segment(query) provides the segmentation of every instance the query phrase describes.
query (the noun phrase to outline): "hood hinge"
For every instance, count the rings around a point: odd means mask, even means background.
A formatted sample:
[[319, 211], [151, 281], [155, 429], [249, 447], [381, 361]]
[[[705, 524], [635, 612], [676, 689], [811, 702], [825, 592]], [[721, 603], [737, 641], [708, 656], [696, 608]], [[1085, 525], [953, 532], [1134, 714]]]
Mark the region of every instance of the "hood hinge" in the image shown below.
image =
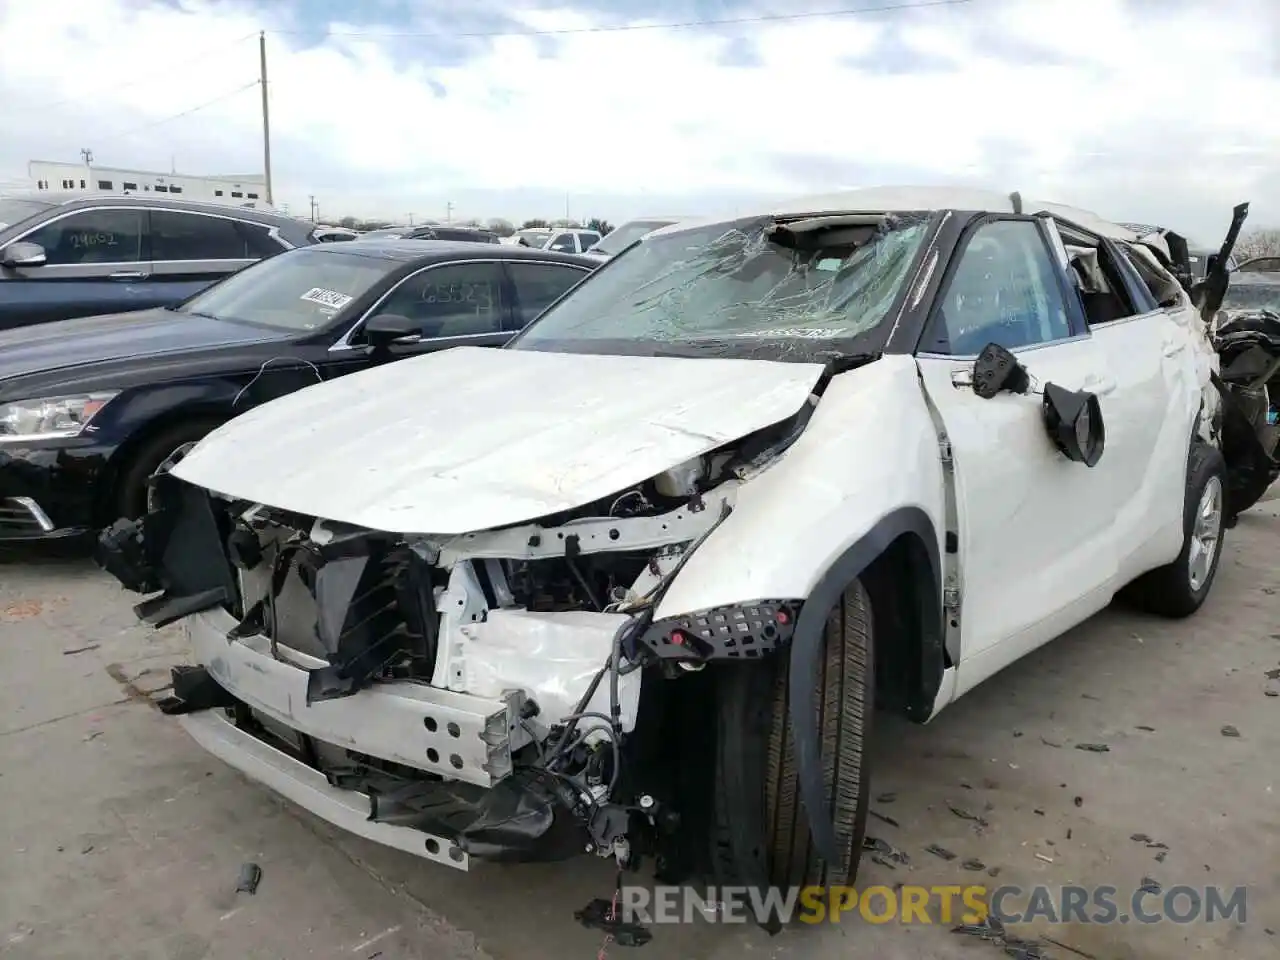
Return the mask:
[[944, 608], [950, 618], [958, 617], [961, 605], [961, 592], [957, 578], [954, 574], [947, 577], [943, 595], [943, 602]]
[[952, 448], [948, 435], [944, 432], [938, 434], [938, 443], [940, 459], [945, 469], [950, 470], [953, 468], [953, 455]]

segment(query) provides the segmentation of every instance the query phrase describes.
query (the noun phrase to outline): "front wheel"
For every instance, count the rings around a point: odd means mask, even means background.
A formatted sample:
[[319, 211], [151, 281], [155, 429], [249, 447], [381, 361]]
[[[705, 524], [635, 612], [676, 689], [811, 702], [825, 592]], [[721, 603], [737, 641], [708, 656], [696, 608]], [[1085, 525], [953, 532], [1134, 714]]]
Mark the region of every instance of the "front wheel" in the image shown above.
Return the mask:
[[1184, 506], [1184, 540], [1181, 552], [1173, 562], [1143, 575], [1132, 584], [1127, 592], [1143, 609], [1165, 617], [1184, 618], [1196, 612], [1207, 597], [1216, 576], [1222, 553], [1227, 477], [1225, 462], [1219, 450], [1198, 441], [1190, 451]]
[[822, 640], [824, 648], [813, 698], [821, 741], [822, 778], [841, 856], [839, 863], [825, 864], [814, 851], [807, 811], [803, 807], [788, 707], [789, 658], [785, 653], [768, 662], [749, 662], [726, 666], [717, 686], [718, 712], [714, 798], [714, 857], [719, 885], [769, 886], [846, 885], [855, 881], [865, 832], [869, 793], [868, 746], [874, 700], [874, 638], [870, 598], [860, 581], [853, 582], [829, 615]]
[[217, 426], [216, 422], [204, 420], [178, 424], [161, 430], [146, 440], [134, 451], [120, 477], [116, 491], [116, 505], [117, 517], [135, 519], [145, 514], [150, 506], [149, 479], [158, 472], [165, 472], [178, 462], [194, 445]]

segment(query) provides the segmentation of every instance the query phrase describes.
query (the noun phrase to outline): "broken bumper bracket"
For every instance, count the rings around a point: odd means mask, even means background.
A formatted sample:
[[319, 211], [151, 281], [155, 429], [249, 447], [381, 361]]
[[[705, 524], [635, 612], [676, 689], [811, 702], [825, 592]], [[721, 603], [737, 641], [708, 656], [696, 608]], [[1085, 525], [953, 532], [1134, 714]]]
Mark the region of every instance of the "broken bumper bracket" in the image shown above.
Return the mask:
[[800, 600], [768, 599], [714, 607], [656, 621], [639, 636], [638, 644], [650, 657], [665, 661], [703, 663], [711, 661], [755, 659], [768, 655], [788, 643], [793, 635], [802, 604]]
[[204, 666], [181, 665], [171, 668], [172, 694], [156, 703], [160, 710], [167, 715], [180, 715], [204, 710], [234, 707], [237, 702], [208, 672]]

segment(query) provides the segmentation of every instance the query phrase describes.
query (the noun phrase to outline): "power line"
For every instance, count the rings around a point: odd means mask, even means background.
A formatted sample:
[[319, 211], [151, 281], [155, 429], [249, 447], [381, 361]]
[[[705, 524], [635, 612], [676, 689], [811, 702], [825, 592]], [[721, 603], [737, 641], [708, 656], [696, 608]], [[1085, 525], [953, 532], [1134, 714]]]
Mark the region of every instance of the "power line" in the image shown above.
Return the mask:
[[130, 130], [114, 134], [104, 138], [96, 138], [99, 142], [132, 136], [136, 134], [190, 115], [226, 100], [258, 85], [259, 81], [255, 80], [248, 83], [208, 101], [181, 112], [146, 124]]
[[[515, 37], [533, 37], [649, 31], [718, 26], [746, 25], [828, 18], [848, 17], [867, 14], [964, 5], [974, 0], [917, 0], [880, 5], [812, 12], [715, 19], [699, 19], [675, 22], [631, 24], [542, 30], [480, 32], [425, 33], [421, 32], [368, 32], [326, 31], [324, 35], [332, 37], [378, 39], [383, 38], [488, 39]], [[291, 30], [276, 30], [271, 32], [283, 35], [314, 35], [320, 31]]]
[[[117, 91], [131, 88], [154, 81], [158, 78], [171, 76], [175, 70], [184, 70], [197, 63], [203, 62], [216, 54], [220, 54], [230, 47], [234, 47], [258, 35], [257, 31], [239, 38], [231, 43], [221, 43], [193, 56], [188, 56], [177, 62], [172, 63], [161, 71], [151, 72], [137, 78], [118, 85], [93, 89], [94, 98]], [[73, 102], [84, 102], [84, 93], [46, 104], [20, 105], [16, 113], [43, 111], [51, 110]], [[15, 115], [6, 111], [6, 116]]]

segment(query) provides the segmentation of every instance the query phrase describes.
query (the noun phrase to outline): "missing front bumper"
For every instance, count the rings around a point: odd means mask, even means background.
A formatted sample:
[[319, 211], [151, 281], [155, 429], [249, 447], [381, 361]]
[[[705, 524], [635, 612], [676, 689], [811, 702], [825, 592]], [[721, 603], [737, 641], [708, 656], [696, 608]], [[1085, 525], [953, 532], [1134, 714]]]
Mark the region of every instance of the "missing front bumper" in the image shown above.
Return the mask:
[[211, 677], [232, 696], [280, 724], [321, 741], [404, 766], [488, 788], [512, 773], [512, 753], [531, 739], [519, 721], [523, 698], [517, 693], [500, 700], [443, 690], [410, 681], [374, 685], [345, 698], [307, 703], [308, 670], [325, 664], [294, 650], [286, 653], [292, 664], [272, 657], [269, 639], [257, 634], [234, 641], [227, 638], [238, 622], [222, 608], [196, 612], [185, 621], [197, 662], [204, 664]]
[[464, 871], [470, 870], [470, 857], [449, 839], [410, 827], [374, 821], [370, 817], [371, 799], [363, 793], [331, 786], [324, 774], [276, 749], [249, 733], [238, 728], [220, 712], [205, 711], [181, 716], [178, 721], [200, 746], [232, 767], [300, 807], [339, 828], [369, 840]]

